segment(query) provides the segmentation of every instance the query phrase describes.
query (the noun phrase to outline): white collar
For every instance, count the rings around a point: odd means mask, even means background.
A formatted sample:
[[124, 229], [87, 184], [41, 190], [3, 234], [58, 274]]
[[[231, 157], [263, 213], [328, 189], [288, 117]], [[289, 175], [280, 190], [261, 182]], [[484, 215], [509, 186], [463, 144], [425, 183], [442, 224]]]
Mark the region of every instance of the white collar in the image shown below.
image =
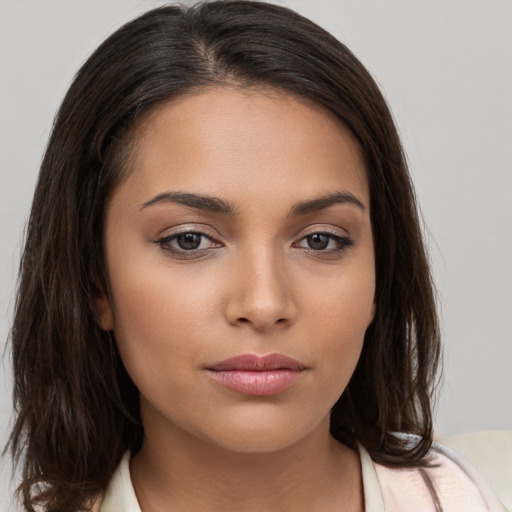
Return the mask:
[[100, 512], [141, 512], [141, 511], [131, 480], [129, 466], [130, 452], [126, 452], [123, 457], [110, 482], [102, 503], [100, 507]]

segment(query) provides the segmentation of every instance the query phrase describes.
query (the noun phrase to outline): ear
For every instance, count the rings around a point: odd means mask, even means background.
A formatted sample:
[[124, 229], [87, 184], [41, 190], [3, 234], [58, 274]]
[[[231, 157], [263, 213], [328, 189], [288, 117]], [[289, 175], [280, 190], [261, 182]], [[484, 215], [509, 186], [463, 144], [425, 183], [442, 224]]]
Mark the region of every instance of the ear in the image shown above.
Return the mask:
[[112, 331], [114, 328], [114, 322], [112, 310], [110, 303], [106, 295], [103, 293], [101, 297], [96, 300], [97, 318], [98, 323], [101, 328], [106, 331]]
[[375, 301], [372, 305], [369, 317], [367, 323], [367, 328], [369, 327], [373, 320], [375, 316], [376, 310], [376, 305]]

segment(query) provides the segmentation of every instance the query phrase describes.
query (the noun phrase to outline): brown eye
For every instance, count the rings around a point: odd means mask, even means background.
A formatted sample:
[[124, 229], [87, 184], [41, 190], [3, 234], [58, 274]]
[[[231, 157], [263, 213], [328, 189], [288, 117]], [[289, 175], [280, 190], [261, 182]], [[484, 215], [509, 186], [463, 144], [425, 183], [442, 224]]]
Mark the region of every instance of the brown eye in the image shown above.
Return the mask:
[[202, 235], [195, 233], [182, 233], [175, 237], [176, 242], [180, 249], [187, 250], [193, 250], [198, 248], [201, 243]]
[[203, 255], [213, 249], [222, 247], [221, 243], [215, 240], [207, 234], [199, 231], [182, 231], [164, 237], [155, 241], [158, 246], [166, 252], [171, 253], [177, 257], [190, 257]]
[[315, 232], [317, 233], [312, 233], [300, 239], [295, 245], [293, 246], [324, 254], [331, 254], [340, 253], [354, 245], [354, 241], [349, 237], [328, 232]]
[[327, 248], [329, 244], [331, 237], [324, 234], [318, 233], [314, 234], [306, 237], [309, 248], [316, 250], [323, 250]]

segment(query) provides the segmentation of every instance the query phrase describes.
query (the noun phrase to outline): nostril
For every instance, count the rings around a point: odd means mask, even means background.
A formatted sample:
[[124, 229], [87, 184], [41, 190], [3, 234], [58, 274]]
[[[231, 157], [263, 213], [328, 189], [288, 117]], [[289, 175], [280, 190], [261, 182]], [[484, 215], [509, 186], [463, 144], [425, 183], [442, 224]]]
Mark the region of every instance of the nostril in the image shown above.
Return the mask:
[[[244, 323], [250, 323], [250, 320], [244, 317], [242, 317], [238, 319], [239, 322]], [[278, 323], [285, 323], [286, 321], [286, 319], [284, 318], [280, 318], [275, 322]]]

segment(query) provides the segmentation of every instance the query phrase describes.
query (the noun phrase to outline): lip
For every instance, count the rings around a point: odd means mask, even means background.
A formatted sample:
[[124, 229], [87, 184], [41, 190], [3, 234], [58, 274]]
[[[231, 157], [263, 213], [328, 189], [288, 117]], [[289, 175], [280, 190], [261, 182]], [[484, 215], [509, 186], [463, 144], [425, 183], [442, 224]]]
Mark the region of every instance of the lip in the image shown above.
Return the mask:
[[279, 393], [289, 388], [300, 378], [307, 367], [299, 361], [277, 353], [264, 356], [253, 354], [245, 354], [224, 360], [207, 367], [208, 374], [213, 380], [231, 390], [244, 394], [256, 396], [267, 396]]

